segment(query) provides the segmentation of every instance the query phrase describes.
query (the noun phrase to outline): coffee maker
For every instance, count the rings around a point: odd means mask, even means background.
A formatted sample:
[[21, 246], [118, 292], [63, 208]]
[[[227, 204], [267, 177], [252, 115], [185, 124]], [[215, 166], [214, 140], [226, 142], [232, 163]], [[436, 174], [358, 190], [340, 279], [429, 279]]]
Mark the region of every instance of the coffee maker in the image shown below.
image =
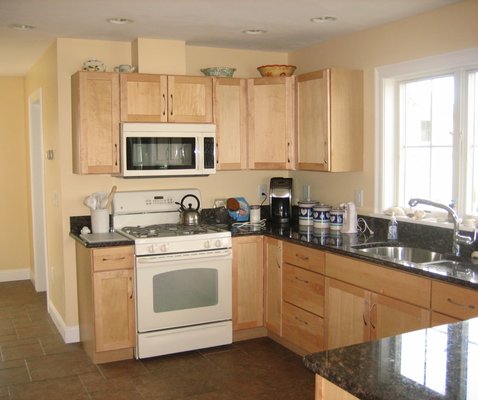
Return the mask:
[[270, 215], [273, 223], [285, 224], [290, 222], [292, 215], [292, 178], [273, 177], [270, 181], [269, 199], [270, 203]]

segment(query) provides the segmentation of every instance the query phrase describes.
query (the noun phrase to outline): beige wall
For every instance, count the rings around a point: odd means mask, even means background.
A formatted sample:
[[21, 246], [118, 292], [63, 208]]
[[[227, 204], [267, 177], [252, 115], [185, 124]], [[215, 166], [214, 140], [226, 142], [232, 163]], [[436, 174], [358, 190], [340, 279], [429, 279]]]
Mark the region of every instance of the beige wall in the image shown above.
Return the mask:
[[360, 211], [366, 212], [374, 211], [375, 135], [375, 122], [374, 69], [377, 67], [478, 46], [478, 0], [468, 0], [427, 13], [390, 24], [328, 41], [290, 54], [290, 63], [300, 66], [301, 73], [327, 67], [340, 67], [364, 69], [364, 172], [335, 174], [300, 172], [291, 173], [297, 187], [301, 188], [303, 184], [310, 184], [312, 197], [317, 200], [334, 205], [347, 201], [354, 201], [354, 189], [364, 189], [364, 206]]
[[26, 114], [25, 109], [24, 81], [23, 77], [0, 77], [0, 182], [2, 182], [2, 194], [0, 198], [0, 219], [2, 226], [0, 233], [0, 272], [10, 270], [29, 269], [31, 264], [30, 237], [29, 186], [28, 177], [28, 166], [27, 133], [25, 123]]

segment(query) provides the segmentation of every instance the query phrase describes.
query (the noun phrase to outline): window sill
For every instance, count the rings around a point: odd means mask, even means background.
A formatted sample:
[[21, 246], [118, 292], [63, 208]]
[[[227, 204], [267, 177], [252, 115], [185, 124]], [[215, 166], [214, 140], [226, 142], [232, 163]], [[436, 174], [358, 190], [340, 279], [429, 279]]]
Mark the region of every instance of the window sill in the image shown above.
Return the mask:
[[[405, 222], [414, 224], [423, 225], [448, 229], [453, 229], [453, 223], [445, 221], [440, 219], [440, 216], [436, 216], [432, 217], [428, 217], [421, 219], [417, 219], [405, 216], [396, 216], [397, 222]], [[375, 213], [360, 213], [361, 215], [391, 220], [391, 216], [383, 213]], [[466, 226], [460, 223], [459, 229], [461, 231], [475, 233], [475, 226]]]

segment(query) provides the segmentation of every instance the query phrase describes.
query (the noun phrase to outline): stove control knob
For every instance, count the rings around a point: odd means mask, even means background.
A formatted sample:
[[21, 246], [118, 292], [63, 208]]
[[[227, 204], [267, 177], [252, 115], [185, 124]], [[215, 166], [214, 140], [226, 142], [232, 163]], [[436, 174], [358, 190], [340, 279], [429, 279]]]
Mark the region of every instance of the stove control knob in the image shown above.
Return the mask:
[[209, 241], [205, 241], [204, 243], [204, 247], [205, 249], [209, 249], [210, 247], [211, 246]]
[[167, 252], [168, 251], [168, 247], [170, 247], [165, 243], [164, 243], [159, 246], [159, 250], [163, 253]]
[[215, 242], [215, 247], [219, 248], [220, 247], [222, 246], [222, 241], [219, 239], [218, 238]]

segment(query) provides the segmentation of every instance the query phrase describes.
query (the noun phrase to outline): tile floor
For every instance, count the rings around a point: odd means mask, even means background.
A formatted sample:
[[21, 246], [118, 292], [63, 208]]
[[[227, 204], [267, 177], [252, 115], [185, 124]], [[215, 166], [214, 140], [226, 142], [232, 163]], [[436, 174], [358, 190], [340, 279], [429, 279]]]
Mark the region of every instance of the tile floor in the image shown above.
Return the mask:
[[46, 310], [46, 293], [36, 293], [30, 281], [0, 283], [0, 400], [26, 399], [47, 400], [64, 399], [70, 400], [83, 399], [113, 399], [117, 400], [146, 399], [168, 400], [173, 399], [206, 400], [239, 399], [243, 400], [290, 399], [314, 400], [314, 375], [302, 365], [301, 358], [267, 338], [255, 339], [222, 347], [140, 360], [131, 360], [99, 365], [93, 365], [79, 344], [64, 344]]

